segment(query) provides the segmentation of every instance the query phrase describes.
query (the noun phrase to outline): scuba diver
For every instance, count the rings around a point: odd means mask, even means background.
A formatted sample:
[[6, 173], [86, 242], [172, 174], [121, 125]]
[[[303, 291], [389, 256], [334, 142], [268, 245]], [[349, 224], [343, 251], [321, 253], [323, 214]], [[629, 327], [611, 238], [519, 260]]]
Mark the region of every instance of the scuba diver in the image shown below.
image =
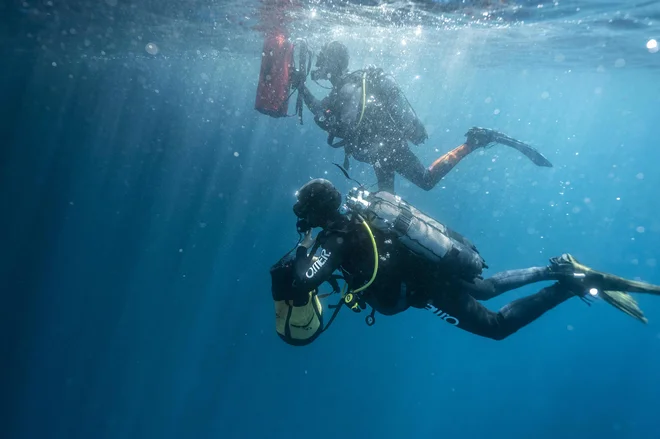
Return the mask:
[[[375, 324], [375, 312], [392, 316], [413, 307], [428, 310], [445, 322], [476, 335], [496, 340], [504, 339], [572, 297], [578, 297], [587, 303], [599, 297], [618, 309], [646, 324], [646, 318], [634, 299], [627, 292], [647, 293], [660, 296], [660, 286], [634, 281], [591, 269], [568, 254], [550, 258], [550, 265], [505, 271], [484, 279], [481, 272], [488, 267], [476, 248], [469, 240], [424, 214], [397, 196], [387, 192], [370, 193], [360, 188], [353, 189], [342, 204], [342, 196], [329, 180], [313, 179], [299, 189], [293, 210], [298, 219], [297, 227], [304, 239], [270, 269], [276, 313], [276, 330], [281, 339], [292, 345], [305, 345], [310, 343], [329, 327], [341, 309], [346, 306], [356, 312], [362, 312], [369, 305], [373, 309], [366, 319], [368, 326]], [[511, 302], [495, 313], [480, 303], [514, 289], [540, 281], [556, 281], [534, 294]], [[320, 298], [341, 292], [341, 298], [325, 328]], [[319, 296], [319, 287], [327, 281], [332, 287], [334, 292]], [[323, 229], [314, 239], [311, 233], [313, 228]], [[339, 283], [343, 279], [344, 289], [340, 292]]]
[[[426, 129], [392, 76], [384, 73], [382, 69], [373, 67], [348, 73], [349, 56], [347, 48], [341, 42], [333, 41], [323, 47], [317, 57], [316, 70], [311, 70], [311, 58], [306, 69], [304, 63], [291, 76], [291, 88], [297, 89], [305, 104], [313, 114], [316, 124], [328, 133], [328, 144], [334, 148], [343, 147], [345, 152], [344, 168], [348, 168], [350, 155], [361, 162], [373, 165], [379, 189], [394, 192], [395, 172], [424, 190], [430, 190], [465, 157], [477, 149], [486, 147], [494, 143], [504, 144], [518, 150], [539, 166], [548, 167], [553, 165], [533, 147], [493, 130], [475, 127], [466, 132], [466, 142], [437, 159], [428, 168], [424, 167], [416, 155], [411, 150], [407, 142], [419, 145], [428, 138]], [[331, 93], [321, 101], [315, 98], [304, 83], [309, 70], [312, 81], [327, 80], [332, 84]], [[298, 103], [300, 115], [302, 122], [302, 103]]]

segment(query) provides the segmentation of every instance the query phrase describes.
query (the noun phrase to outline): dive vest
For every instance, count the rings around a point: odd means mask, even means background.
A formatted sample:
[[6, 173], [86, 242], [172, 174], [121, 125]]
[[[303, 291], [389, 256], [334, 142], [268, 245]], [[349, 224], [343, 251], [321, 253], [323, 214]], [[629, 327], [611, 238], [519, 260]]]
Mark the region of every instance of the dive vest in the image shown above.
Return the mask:
[[[363, 134], [367, 133], [371, 136], [379, 136], [385, 139], [403, 137], [411, 141], [417, 140], [409, 133], [405, 134], [405, 126], [419, 124], [416, 114], [396, 85], [384, 85], [383, 79], [386, 75], [381, 68], [370, 67], [363, 70], [359, 70], [348, 74], [338, 86], [334, 87], [328, 98], [328, 105], [322, 114], [317, 115], [314, 120], [319, 127], [328, 133], [328, 144], [336, 148], [345, 146], [347, 142], [359, 142]], [[394, 117], [390, 111], [392, 106], [402, 106], [410, 109], [403, 118]], [[346, 96], [343, 92], [344, 87], [350, 84], [354, 85], [354, 95]], [[341, 120], [342, 115], [351, 120]], [[338, 142], [334, 142], [335, 138], [343, 139]]]
[[351, 211], [359, 214], [374, 228], [386, 234], [394, 235], [401, 244], [414, 254], [437, 265], [441, 269], [446, 269], [466, 280], [471, 281], [481, 274], [486, 265], [476, 247], [466, 238], [425, 214], [406, 202], [400, 197], [384, 191], [373, 193], [364, 190], [354, 189], [347, 196], [346, 207]]
[[344, 106], [351, 105], [350, 99], [342, 95], [342, 91], [346, 85], [354, 85], [357, 92], [359, 86], [363, 95], [366, 91], [366, 72], [361, 71], [356, 71], [347, 75], [337, 87], [334, 87], [327, 99], [328, 104], [322, 113], [315, 116], [314, 121], [320, 128], [328, 133], [328, 144], [337, 147], [344, 146], [345, 141], [340, 144], [333, 145], [335, 137], [349, 141], [357, 138], [366, 106], [366, 93], [364, 98], [355, 96], [350, 97], [355, 99], [355, 107], [348, 111], [352, 120], [341, 120], [342, 113], [346, 110]]

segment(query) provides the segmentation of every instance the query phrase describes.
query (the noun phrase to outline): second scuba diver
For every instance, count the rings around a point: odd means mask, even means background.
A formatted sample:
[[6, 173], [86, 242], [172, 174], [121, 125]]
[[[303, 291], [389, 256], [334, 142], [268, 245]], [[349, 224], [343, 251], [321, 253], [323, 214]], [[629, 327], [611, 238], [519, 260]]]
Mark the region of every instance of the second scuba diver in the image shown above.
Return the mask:
[[324, 46], [317, 57], [316, 70], [311, 71], [311, 80], [329, 80], [332, 86], [330, 94], [322, 100], [316, 99], [305, 85], [306, 74], [303, 66], [294, 77], [292, 86], [298, 90], [307, 106], [313, 114], [316, 124], [328, 133], [328, 144], [336, 148], [343, 147], [345, 152], [344, 168], [348, 168], [348, 158], [352, 155], [356, 160], [373, 165], [379, 189], [394, 192], [395, 172], [399, 174], [422, 189], [430, 190], [465, 157], [476, 150], [494, 143], [499, 143], [515, 148], [539, 166], [552, 167], [551, 163], [532, 147], [494, 130], [475, 127], [466, 132], [466, 142], [438, 158], [427, 168], [423, 166], [418, 158], [410, 149], [408, 142], [419, 145], [429, 137], [424, 126], [391, 75], [385, 74], [382, 69], [372, 67], [348, 73], [349, 56], [347, 48], [341, 43], [334, 41]]
[[[298, 232], [307, 234], [292, 256], [286, 255], [271, 268], [272, 294], [275, 304], [277, 333], [286, 342], [293, 345], [308, 345], [325, 330], [345, 305], [358, 313], [371, 306], [373, 311], [366, 317], [369, 325], [375, 323], [375, 312], [387, 315], [398, 314], [412, 307], [429, 310], [444, 322], [483, 337], [502, 340], [532, 322], [551, 309], [573, 297], [578, 297], [585, 301], [600, 298], [620, 310], [645, 323], [647, 318], [627, 291], [660, 295], [660, 286], [626, 279], [591, 269], [567, 254], [550, 259], [550, 265], [499, 272], [486, 279], [481, 278], [482, 270], [488, 267], [474, 245], [467, 239], [419, 211], [399, 197], [387, 192], [370, 193], [361, 189], [351, 191], [343, 204], [341, 194], [328, 180], [314, 179], [299, 188], [293, 210], [298, 219]], [[556, 281], [534, 294], [511, 302], [495, 313], [479, 303], [511, 290], [540, 281]], [[318, 288], [327, 281], [339, 293], [339, 280], [345, 281], [345, 289], [332, 317], [324, 328], [323, 313]], [[310, 238], [313, 227], [323, 229], [314, 239]]]

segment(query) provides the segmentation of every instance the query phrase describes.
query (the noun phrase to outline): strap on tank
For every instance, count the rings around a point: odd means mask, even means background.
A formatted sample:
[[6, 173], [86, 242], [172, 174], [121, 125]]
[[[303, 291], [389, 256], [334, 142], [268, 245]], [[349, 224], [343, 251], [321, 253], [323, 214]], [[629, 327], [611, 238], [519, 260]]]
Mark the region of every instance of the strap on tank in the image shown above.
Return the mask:
[[400, 233], [406, 235], [408, 231], [411, 224], [413, 218], [413, 214], [409, 206], [404, 202], [399, 202], [400, 213], [397, 217], [394, 223], [394, 229]]

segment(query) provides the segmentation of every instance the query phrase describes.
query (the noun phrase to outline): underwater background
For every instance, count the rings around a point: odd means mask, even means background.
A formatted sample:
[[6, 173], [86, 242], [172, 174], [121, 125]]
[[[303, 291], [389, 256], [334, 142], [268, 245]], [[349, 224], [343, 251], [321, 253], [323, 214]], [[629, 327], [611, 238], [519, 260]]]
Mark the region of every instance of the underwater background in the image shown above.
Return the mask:
[[[11, 0], [0, 7], [0, 257], [2, 392], [0, 435], [4, 438], [344, 438], [437, 437], [653, 439], [660, 437], [660, 300], [636, 295], [650, 322], [645, 326], [599, 301], [589, 307], [575, 298], [502, 342], [482, 339], [447, 325], [426, 311], [412, 310], [394, 317], [376, 316], [376, 326], [366, 327], [363, 316], [342, 312], [330, 331], [306, 348], [287, 346], [276, 336], [268, 268], [298, 240], [292, 208], [295, 190], [310, 178], [328, 177], [344, 192], [352, 186], [332, 163], [342, 163], [343, 153], [330, 147], [306, 110], [302, 126], [296, 118], [272, 119], [253, 110], [266, 16], [282, 2], [73, 2]], [[659, 2], [321, 2], [303, 2], [287, 13], [292, 36], [308, 38], [314, 47], [337, 38], [351, 49], [351, 70], [375, 63], [392, 72], [430, 133], [426, 144], [412, 148], [426, 165], [461, 142], [470, 126], [491, 127], [532, 144], [554, 163], [554, 168], [539, 168], [500, 144], [468, 157], [433, 190], [425, 192], [396, 177], [397, 193], [472, 240], [490, 265], [487, 275], [506, 269], [546, 264], [549, 258], [569, 251], [588, 266], [660, 284], [660, 188], [658, 128], [660, 54], [652, 42], [660, 38]], [[486, 303], [492, 310], [541, 287], [531, 285]], [[350, 174], [364, 182], [376, 181], [371, 167], [352, 160]], [[310, 84], [319, 97], [327, 91]]]

